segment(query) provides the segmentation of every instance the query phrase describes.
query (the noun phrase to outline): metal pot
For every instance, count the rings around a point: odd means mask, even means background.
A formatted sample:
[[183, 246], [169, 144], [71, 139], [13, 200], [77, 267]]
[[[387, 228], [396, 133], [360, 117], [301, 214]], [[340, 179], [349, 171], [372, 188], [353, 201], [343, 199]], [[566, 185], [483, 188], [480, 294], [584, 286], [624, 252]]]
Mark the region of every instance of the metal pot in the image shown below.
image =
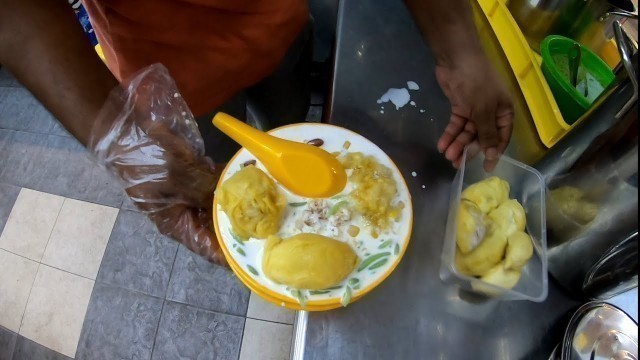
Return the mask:
[[624, 360], [634, 360], [638, 358], [638, 330], [637, 323], [625, 312], [610, 304], [603, 302], [590, 302], [580, 307], [573, 315], [566, 328], [562, 342], [555, 349], [548, 360], [603, 360], [607, 359]]
[[597, 54], [612, 36], [610, 30], [614, 21], [624, 18], [637, 18], [635, 6], [631, 0], [511, 0], [508, 5], [510, 11], [533, 49], [539, 51], [541, 41], [548, 35], [562, 35], [576, 40]]

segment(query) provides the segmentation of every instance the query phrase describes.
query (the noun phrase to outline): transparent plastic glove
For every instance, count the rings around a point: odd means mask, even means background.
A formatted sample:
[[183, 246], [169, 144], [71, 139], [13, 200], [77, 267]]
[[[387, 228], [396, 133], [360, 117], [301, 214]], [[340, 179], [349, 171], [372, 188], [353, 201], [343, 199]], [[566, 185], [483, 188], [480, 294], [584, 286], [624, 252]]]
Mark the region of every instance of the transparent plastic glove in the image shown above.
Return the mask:
[[211, 212], [213, 195], [218, 178], [213, 162], [204, 155], [204, 144], [193, 116], [165, 67], [159, 64], [154, 64], [140, 71], [111, 92], [94, 125], [87, 145], [99, 161], [122, 181], [127, 192], [134, 204], [152, 220], [162, 234], [172, 237], [192, 251], [218, 264], [226, 264], [211, 225], [212, 221]]

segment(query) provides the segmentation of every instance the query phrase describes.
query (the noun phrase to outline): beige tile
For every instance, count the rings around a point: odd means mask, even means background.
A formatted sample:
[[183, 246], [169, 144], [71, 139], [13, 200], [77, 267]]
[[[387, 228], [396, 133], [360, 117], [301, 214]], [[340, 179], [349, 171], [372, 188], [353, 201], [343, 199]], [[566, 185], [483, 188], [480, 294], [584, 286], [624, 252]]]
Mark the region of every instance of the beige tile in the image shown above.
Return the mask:
[[25, 258], [0, 249], [0, 325], [14, 332], [18, 332], [25, 309], [31, 288], [35, 278], [38, 267], [38, 263]]
[[119, 209], [71, 199], [66, 199], [62, 207], [43, 256], [42, 263], [95, 280], [113, 226]]
[[23, 188], [17, 198], [0, 238], [0, 248], [1, 248], [39, 262], [42, 257], [50, 235], [55, 223], [56, 219], [64, 201], [63, 197]]
[[247, 317], [255, 319], [264, 320], [289, 324], [293, 324], [295, 316], [295, 311], [279, 306], [270, 303], [264, 300], [258, 295], [252, 292], [250, 298], [247, 314]]
[[74, 357], [94, 283], [94, 281], [44, 265], [40, 265], [29, 298], [19, 332], [22, 335], [40, 344], [70, 357]]
[[290, 356], [290, 352], [293, 326], [247, 318], [246, 320], [240, 356], [240, 360], [287, 360]]

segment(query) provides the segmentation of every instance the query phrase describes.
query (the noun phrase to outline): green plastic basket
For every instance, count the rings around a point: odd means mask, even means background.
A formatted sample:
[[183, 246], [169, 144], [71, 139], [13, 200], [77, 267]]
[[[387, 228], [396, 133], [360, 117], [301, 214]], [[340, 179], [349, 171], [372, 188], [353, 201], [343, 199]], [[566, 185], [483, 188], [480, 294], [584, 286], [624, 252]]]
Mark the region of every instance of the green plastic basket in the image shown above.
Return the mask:
[[[565, 121], [571, 125], [586, 112], [597, 98], [615, 80], [615, 75], [605, 62], [587, 48], [581, 45], [582, 50], [580, 68], [578, 75], [578, 88], [572, 86], [569, 79], [569, 66], [568, 55], [569, 51], [576, 41], [559, 35], [552, 35], [545, 38], [541, 44], [542, 70]], [[583, 88], [589, 88], [589, 97], [585, 96]]]

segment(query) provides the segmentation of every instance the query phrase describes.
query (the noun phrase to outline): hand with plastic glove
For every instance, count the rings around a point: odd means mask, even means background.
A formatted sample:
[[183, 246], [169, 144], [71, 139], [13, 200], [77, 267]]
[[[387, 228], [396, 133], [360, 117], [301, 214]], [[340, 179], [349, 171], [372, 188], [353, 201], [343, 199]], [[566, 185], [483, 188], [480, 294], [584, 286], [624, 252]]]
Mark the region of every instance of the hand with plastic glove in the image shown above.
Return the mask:
[[513, 130], [513, 108], [512, 101], [506, 90], [504, 85], [484, 54], [479, 53], [477, 57], [462, 58], [449, 65], [437, 65], [436, 70], [436, 78], [444, 93], [451, 102], [451, 116], [448, 124], [438, 142], [438, 149], [457, 168], [460, 164], [465, 146], [479, 144], [486, 157], [485, 169], [490, 170], [508, 145]]
[[112, 91], [93, 126], [88, 143], [88, 149], [94, 153], [98, 160], [122, 181], [133, 203], [153, 221], [161, 233], [170, 237], [185, 245], [188, 249], [218, 264], [226, 264], [215, 235], [211, 230], [212, 218], [211, 213], [213, 193], [219, 176], [212, 161], [204, 155], [204, 144], [194, 118], [165, 67], [158, 63], [141, 71]]

